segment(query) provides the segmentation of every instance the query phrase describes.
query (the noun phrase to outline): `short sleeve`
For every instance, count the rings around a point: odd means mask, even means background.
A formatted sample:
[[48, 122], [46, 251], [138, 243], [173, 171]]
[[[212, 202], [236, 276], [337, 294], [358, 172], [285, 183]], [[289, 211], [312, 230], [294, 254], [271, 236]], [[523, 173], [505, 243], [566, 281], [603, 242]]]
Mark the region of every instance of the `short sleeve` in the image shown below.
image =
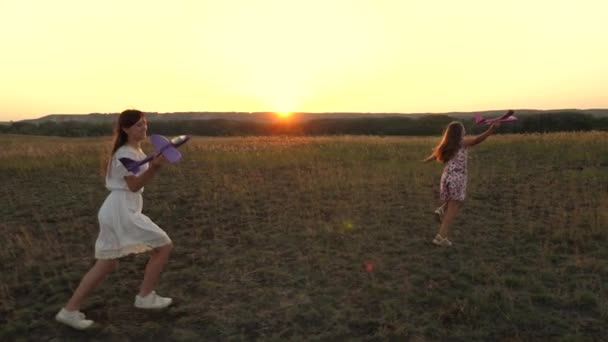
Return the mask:
[[120, 162], [120, 158], [128, 158], [134, 160], [141, 160], [140, 156], [133, 150], [129, 148], [123, 148], [118, 149], [114, 155], [112, 159], [112, 163], [111, 168], [112, 166], [111, 174], [113, 178], [117, 178], [122, 180], [125, 176], [134, 175], [134, 173], [127, 170], [125, 166]]

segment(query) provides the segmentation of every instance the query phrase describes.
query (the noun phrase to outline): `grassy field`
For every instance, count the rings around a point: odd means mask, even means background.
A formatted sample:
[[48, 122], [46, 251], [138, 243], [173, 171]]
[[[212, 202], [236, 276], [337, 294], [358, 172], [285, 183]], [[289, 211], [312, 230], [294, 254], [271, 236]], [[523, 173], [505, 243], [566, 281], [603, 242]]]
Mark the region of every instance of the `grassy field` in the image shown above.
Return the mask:
[[[185, 158], [177, 165], [168, 165], [144, 191], [144, 212], [168, 232], [176, 247], [157, 291], [174, 298], [175, 305], [162, 312], [141, 312], [132, 306], [147, 256], [125, 256], [120, 265], [86, 302], [82, 310], [97, 323], [90, 331], [78, 332], [54, 322], [54, 314], [63, 306], [92, 262], [98, 210], [107, 193], [99, 176], [100, 160], [109, 146], [109, 138], [77, 139], [0, 135], [0, 201], [0, 340], [112, 340], [119, 341], [164, 340], [189, 341], [212, 340], [344, 340], [579, 341], [607, 339], [608, 330], [608, 133], [493, 136], [470, 153], [468, 199], [452, 231], [453, 248], [439, 248], [430, 243], [438, 228], [431, 213], [438, 204], [438, 186], [442, 165], [421, 162], [439, 138], [435, 137], [312, 137], [196, 138], [181, 148]], [[370, 272], [364, 264], [374, 264]]]

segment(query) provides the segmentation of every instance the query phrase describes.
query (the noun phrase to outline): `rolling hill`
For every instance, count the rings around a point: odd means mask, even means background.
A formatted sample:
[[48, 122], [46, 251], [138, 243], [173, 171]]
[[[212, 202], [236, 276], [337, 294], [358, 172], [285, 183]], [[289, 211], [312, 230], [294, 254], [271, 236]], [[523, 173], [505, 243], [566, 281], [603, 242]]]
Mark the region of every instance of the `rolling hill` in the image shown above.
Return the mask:
[[[275, 121], [280, 119], [272, 112], [170, 112], [166, 113], [148, 112], [147, 116], [150, 121], [173, 120], [199, 120], [222, 119], [238, 121], [269, 122]], [[316, 119], [332, 119], [372, 117], [393, 117], [398, 116], [417, 117], [431, 115], [445, 115], [460, 119], [470, 118], [473, 114], [478, 113], [485, 116], [494, 116], [503, 114], [506, 110], [489, 110], [487, 111], [466, 112], [420, 113], [357, 113], [343, 112], [309, 113], [305, 112], [292, 114], [291, 120], [297, 122], [309, 121]], [[51, 114], [36, 119], [22, 120], [20, 122], [36, 123], [49, 122], [59, 122], [75, 121], [93, 123], [113, 122], [118, 113], [92, 113], [88, 114]], [[549, 110], [515, 109], [517, 114], [532, 114], [555, 113], [564, 112], [589, 114], [595, 117], [608, 117], [608, 109], [563, 109]]]

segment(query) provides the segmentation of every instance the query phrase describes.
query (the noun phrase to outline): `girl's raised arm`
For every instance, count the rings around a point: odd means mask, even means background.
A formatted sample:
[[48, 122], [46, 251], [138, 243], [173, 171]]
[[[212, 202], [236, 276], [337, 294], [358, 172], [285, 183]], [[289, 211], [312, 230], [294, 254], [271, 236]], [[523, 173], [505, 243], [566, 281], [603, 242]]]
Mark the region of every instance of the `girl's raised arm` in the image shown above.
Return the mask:
[[486, 138], [493, 134], [500, 125], [500, 124], [501, 123], [497, 122], [496, 123], [492, 123], [491, 125], [486, 131], [479, 135], [474, 137], [465, 137], [463, 140], [463, 144], [467, 147], [469, 147], [477, 145], [484, 141]]

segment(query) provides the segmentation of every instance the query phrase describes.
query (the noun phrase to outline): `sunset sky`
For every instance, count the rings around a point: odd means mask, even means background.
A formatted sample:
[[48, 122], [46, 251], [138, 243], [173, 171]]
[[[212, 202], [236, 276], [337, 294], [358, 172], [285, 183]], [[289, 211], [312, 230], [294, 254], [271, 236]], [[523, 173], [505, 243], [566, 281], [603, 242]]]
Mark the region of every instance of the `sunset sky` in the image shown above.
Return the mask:
[[49, 114], [82, 114], [96, 112], [118, 112], [128, 108], [159, 112], [196, 111], [404, 112], [472, 111], [512, 108], [544, 109], [608, 107], [608, 0], [459, 0], [184, 0], [162, 1], [124, 0], [87, 1], [77, 0], [0, 0], [0, 121], [35, 118]]

